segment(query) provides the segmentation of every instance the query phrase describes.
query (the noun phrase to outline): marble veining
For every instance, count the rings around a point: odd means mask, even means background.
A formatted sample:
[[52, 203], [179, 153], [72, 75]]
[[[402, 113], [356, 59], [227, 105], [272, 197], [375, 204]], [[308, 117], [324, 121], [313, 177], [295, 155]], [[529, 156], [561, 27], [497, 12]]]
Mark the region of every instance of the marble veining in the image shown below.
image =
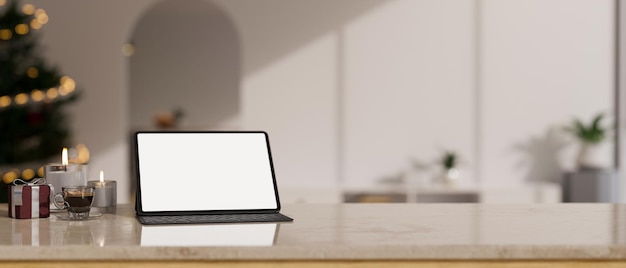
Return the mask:
[[626, 259], [626, 206], [614, 204], [543, 204], [539, 205], [487, 204], [351, 204], [329, 205], [292, 204], [284, 205], [283, 213], [296, 219], [293, 223], [231, 224], [144, 226], [139, 224], [130, 205], [120, 205], [116, 214], [106, 214], [97, 219], [86, 221], [67, 221], [58, 219], [53, 212], [50, 218], [20, 220], [7, 217], [7, 207], [4, 203], [0, 208], [0, 260], [82, 259], [87, 260], [184, 260], [282, 259], [286, 260], [327, 259], [361, 260], [384, 259], [462, 259], [600, 259], [619, 260]]

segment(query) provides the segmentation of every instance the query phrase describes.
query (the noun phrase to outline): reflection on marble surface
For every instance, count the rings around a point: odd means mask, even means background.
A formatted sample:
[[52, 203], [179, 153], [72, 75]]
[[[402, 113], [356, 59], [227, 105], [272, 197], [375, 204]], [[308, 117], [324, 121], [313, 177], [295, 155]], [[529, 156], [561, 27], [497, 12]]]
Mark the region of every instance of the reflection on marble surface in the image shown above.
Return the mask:
[[626, 260], [626, 204], [553, 204], [549, 205], [479, 204], [351, 204], [329, 205], [294, 204], [283, 206], [281, 212], [296, 218], [293, 223], [180, 225], [143, 226], [137, 221], [132, 205], [119, 205], [116, 214], [105, 214], [98, 219], [78, 222], [60, 220], [55, 217], [40, 219], [14, 219], [7, 217], [7, 205], [0, 205], [0, 260], [24, 260], [24, 245], [29, 251], [28, 258], [34, 260], [57, 260], [67, 258], [98, 259], [135, 259], [139, 260], [194, 259], [226, 260], [285, 259], [433, 259], [451, 258], [472, 259], [573, 259], [606, 258]]
[[55, 246], [66, 245], [81, 245], [90, 246], [94, 245], [94, 240], [91, 227], [91, 223], [88, 221], [64, 221], [65, 225], [61, 231], [53, 232], [52, 235], [52, 241], [51, 245]]
[[50, 222], [46, 220], [34, 219], [22, 223], [15, 221], [11, 222], [11, 239], [6, 242], [10, 242], [13, 245], [28, 246], [32, 246], [37, 247], [41, 245], [50, 245]]
[[273, 246], [278, 230], [278, 224], [274, 223], [264, 223], [262, 224], [220, 224], [198, 225], [159, 225], [161, 226], [150, 225], [142, 226], [141, 231], [141, 246]]

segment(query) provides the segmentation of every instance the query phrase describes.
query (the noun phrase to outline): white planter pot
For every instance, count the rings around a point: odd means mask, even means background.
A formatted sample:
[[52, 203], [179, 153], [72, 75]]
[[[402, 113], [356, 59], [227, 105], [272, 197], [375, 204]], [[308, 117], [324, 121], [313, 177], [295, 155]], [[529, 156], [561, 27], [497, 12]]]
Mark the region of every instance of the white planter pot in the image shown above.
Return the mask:
[[579, 169], [583, 169], [587, 168], [594, 169], [599, 169], [606, 168], [610, 165], [607, 160], [611, 158], [606, 154], [610, 153], [605, 149], [605, 143], [582, 143], [577, 157], [577, 165]]
[[458, 182], [460, 178], [460, 170], [457, 168], [452, 168], [444, 170], [444, 171], [441, 182], [445, 185], [450, 186], [456, 185]]

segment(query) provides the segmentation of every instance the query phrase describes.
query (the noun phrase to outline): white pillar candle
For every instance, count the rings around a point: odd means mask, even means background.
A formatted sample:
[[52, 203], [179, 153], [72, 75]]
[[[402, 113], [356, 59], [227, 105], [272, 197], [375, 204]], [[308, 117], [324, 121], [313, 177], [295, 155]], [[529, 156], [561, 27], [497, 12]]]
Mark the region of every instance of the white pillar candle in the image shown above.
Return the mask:
[[104, 180], [104, 176], [103, 171], [100, 171], [100, 181], [88, 181], [88, 186], [94, 186], [95, 188], [94, 198], [92, 204], [92, 209], [99, 211], [113, 213], [115, 212], [117, 203], [117, 196], [116, 192], [117, 188], [116, 185], [116, 181], [110, 180]]
[[45, 165], [45, 172], [44, 176], [47, 182], [52, 185], [54, 189], [52, 195], [62, 192], [62, 187], [67, 186], [87, 186], [87, 165], [81, 164], [68, 163], [67, 152], [67, 148], [63, 148], [62, 163], [53, 163]]

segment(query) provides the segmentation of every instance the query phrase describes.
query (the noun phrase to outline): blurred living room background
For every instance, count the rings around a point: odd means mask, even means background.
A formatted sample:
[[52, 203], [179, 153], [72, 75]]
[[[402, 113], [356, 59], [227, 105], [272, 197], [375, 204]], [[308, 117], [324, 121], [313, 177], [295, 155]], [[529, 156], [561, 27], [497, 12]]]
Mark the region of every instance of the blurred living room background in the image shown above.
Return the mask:
[[[621, 70], [621, 10], [624, 5], [617, 0], [120, 0], [22, 0], [19, 5], [31, 4], [46, 11], [49, 20], [39, 33], [43, 57], [73, 78], [82, 96], [67, 109], [73, 143], [85, 144], [90, 150], [89, 178], [97, 178], [100, 169], [118, 182], [120, 203], [132, 202], [132, 132], [138, 130], [263, 130], [269, 133], [280, 196], [283, 203], [416, 202], [550, 203], [576, 200], [575, 195], [593, 196], [584, 202], [622, 202], [626, 195], [618, 174], [626, 164], [625, 149], [619, 141], [623, 135], [624, 95]], [[172, 178], [172, 183], [193, 187], [193, 180], [202, 178], [202, 167], [198, 167], [198, 178]]]

